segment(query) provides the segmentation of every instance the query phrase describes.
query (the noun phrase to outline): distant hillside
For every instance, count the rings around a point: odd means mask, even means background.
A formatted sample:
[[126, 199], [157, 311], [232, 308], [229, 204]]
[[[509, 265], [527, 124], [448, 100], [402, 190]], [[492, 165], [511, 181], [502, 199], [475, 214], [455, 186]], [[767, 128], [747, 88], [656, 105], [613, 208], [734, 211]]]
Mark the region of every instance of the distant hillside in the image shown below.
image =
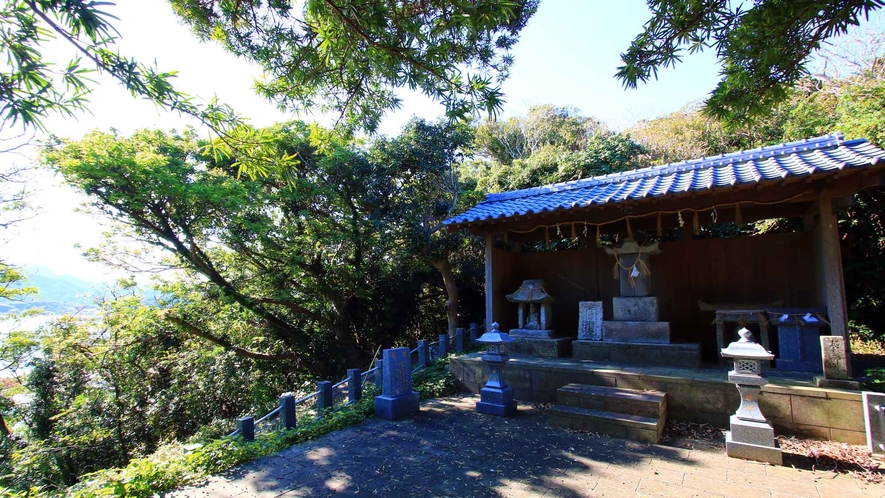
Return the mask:
[[22, 269], [28, 280], [22, 285], [36, 287], [39, 291], [37, 295], [27, 297], [24, 301], [0, 301], [0, 314], [16, 311], [22, 311], [32, 308], [42, 308], [48, 312], [55, 313], [71, 312], [83, 308], [96, 307], [92, 299], [101, 292], [102, 283], [88, 281], [68, 275], [57, 274], [42, 266], [29, 266]]

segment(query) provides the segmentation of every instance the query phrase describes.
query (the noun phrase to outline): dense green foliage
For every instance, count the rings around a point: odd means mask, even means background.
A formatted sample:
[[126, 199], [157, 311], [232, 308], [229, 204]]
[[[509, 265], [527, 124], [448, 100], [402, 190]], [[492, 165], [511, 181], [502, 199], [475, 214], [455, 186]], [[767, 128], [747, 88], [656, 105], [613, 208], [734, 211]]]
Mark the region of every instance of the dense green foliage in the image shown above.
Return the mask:
[[624, 64], [618, 69], [617, 76], [629, 88], [656, 76], [659, 68], [671, 67], [680, 62], [685, 51], [691, 53], [713, 48], [722, 64], [721, 81], [706, 101], [706, 110], [709, 115], [733, 125], [744, 125], [754, 117], [767, 115], [775, 105], [787, 99], [794, 84], [807, 75], [806, 66], [811, 54], [830, 38], [845, 33], [873, 11], [885, 5], [881, 0], [760, 0], [750, 4], [716, 0], [703, 2], [684, 0], [657, 0], [648, 2], [653, 15], [622, 57]]
[[171, 3], [179, 15], [201, 38], [219, 41], [228, 51], [257, 62], [267, 74], [266, 80], [258, 82], [257, 91], [284, 107], [299, 109], [319, 107], [339, 113], [348, 125], [368, 130], [375, 130], [385, 110], [399, 107], [400, 101], [393, 90], [400, 88], [417, 89], [445, 105], [449, 116], [463, 118], [479, 108], [493, 115], [500, 111], [503, 102], [499, 87], [512, 61], [509, 51], [517, 41], [519, 33], [536, 10], [537, 0], [498, 0], [482, 2], [453, 2], [446, 0], [388, 2], [381, 0], [312, 0], [301, 3], [262, 0], [208, 2], [193, 0], [175, 0]]

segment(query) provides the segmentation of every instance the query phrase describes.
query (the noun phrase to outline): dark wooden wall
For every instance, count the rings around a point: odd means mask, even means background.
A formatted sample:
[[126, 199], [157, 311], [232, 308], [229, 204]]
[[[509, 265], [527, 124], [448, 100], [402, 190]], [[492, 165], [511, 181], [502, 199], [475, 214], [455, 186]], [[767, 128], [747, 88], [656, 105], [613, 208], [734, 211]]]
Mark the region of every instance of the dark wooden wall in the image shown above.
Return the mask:
[[[658, 297], [662, 320], [671, 322], [673, 342], [703, 342], [705, 357], [712, 359], [715, 349], [714, 327], [710, 323], [714, 317], [713, 313], [700, 311], [698, 299], [713, 303], [757, 303], [784, 299], [786, 307], [812, 307], [816, 305], [812, 236], [810, 232], [718, 239], [708, 239], [661, 243], [661, 254], [651, 257], [652, 294]], [[612, 319], [611, 299], [619, 295], [617, 282], [613, 277], [614, 259], [598, 247], [587, 249], [519, 254], [499, 249], [493, 250], [493, 319], [498, 321], [504, 331], [516, 327], [517, 305], [506, 301], [504, 295], [514, 292], [524, 279], [541, 278], [545, 280], [547, 290], [556, 300], [553, 306], [553, 322], [556, 329], [575, 335], [577, 330], [579, 301], [603, 301], [605, 320]]]

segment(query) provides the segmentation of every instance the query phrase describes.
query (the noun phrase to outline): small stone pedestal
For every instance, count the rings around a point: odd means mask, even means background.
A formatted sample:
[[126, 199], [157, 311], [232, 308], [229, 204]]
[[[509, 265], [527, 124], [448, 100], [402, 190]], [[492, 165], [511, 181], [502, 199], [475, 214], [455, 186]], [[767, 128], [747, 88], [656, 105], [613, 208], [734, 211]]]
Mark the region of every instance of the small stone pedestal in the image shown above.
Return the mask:
[[514, 415], [517, 409], [513, 396], [513, 391], [503, 378], [502, 371], [504, 364], [510, 359], [506, 352], [507, 343], [514, 341], [508, 334], [499, 332], [497, 321], [492, 326], [492, 331], [486, 333], [477, 340], [477, 342], [486, 344], [486, 353], [481, 358], [489, 365], [490, 373], [488, 382], [480, 391], [481, 401], [477, 402], [476, 411], [480, 413], [506, 417]]
[[402, 418], [417, 413], [419, 409], [420, 395], [412, 390], [410, 356], [409, 348], [396, 348], [383, 350], [382, 379], [382, 395], [376, 396], [374, 401], [375, 417], [391, 420]]
[[728, 375], [729, 381], [734, 382], [740, 394], [741, 403], [737, 411], [730, 419], [730, 431], [726, 431], [726, 454], [730, 457], [766, 462], [778, 465], [783, 465], [782, 452], [775, 439], [773, 429], [761, 412], [758, 402], [758, 396], [761, 390], [761, 386], [767, 384], [767, 380], [761, 375], [761, 362], [774, 359], [774, 355], [764, 350], [762, 346], [753, 341], [752, 333], [743, 327], [739, 332], [741, 339], [721, 351], [722, 357], [734, 359], [734, 368]]

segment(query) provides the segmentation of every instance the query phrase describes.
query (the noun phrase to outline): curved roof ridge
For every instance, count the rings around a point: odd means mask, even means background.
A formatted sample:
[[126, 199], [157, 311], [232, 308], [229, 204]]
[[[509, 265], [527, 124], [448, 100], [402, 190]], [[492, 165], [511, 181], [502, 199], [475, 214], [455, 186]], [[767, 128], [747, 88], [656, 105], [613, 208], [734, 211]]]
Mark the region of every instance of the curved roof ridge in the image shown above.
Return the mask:
[[648, 176], [660, 176], [685, 171], [702, 169], [729, 163], [734, 163], [779, 156], [806, 150], [826, 148], [840, 145], [844, 142], [854, 145], [866, 142], [866, 139], [858, 139], [845, 142], [840, 131], [835, 133], [807, 139], [756, 148], [677, 162], [596, 176], [588, 178], [512, 191], [487, 194], [486, 202], [502, 201], [589, 187], [614, 181], [628, 181]]

